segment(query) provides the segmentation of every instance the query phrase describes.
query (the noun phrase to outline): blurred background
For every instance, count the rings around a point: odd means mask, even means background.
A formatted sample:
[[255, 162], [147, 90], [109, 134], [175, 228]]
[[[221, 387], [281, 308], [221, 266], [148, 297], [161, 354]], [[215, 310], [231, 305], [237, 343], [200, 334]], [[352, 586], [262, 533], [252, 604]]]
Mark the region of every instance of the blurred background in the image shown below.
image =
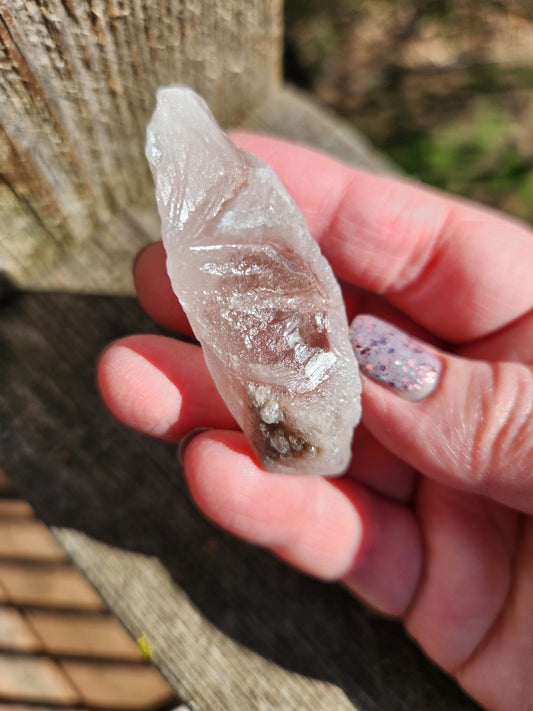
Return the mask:
[[311, 92], [362, 131], [407, 173], [435, 186], [490, 204], [525, 220], [533, 222], [533, 3], [529, 0], [423, 0], [416, 2], [405, 0], [285, 0], [285, 78]]

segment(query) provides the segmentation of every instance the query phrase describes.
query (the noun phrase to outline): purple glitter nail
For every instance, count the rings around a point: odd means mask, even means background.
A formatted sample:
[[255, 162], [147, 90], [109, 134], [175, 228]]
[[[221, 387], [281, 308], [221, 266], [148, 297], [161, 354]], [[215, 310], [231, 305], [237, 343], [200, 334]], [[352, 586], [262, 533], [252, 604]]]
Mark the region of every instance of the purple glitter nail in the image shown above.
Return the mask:
[[370, 315], [360, 315], [355, 318], [350, 327], [352, 345], [362, 373], [375, 380], [392, 388], [398, 394], [410, 400], [420, 400], [431, 394], [438, 383], [442, 369], [441, 361], [421, 344], [406, 333], [388, 323]]

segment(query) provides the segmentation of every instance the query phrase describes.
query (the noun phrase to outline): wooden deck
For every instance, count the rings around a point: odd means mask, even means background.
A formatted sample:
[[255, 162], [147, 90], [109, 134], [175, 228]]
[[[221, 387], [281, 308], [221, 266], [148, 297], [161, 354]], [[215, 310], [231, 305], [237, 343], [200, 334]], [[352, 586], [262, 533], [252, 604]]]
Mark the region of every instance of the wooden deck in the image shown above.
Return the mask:
[[142, 636], [136, 642], [109, 611], [97, 593], [69, 561], [64, 551], [46, 526], [36, 518], [32, 507], [20, 496], [0, 469], [0, 709], [25, 709], [28, 705], [45, 704], [48, 710], [69, 708], [84, 711], [91, 709], [107, 709], [111, 711], [187, 711], [187, 707], [179, 702], [169, 685], [150, 662], [149, 646]]

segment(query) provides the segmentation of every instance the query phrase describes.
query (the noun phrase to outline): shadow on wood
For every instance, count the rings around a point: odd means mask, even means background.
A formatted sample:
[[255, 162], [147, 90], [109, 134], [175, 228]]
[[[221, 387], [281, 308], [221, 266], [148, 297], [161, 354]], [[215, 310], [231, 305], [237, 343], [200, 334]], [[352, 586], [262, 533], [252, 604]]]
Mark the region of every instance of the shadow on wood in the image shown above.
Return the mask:
[[283, 566], [265, 552], [232, 539], [208, 524], [191, 505], [175, 456], [175, 447], [133, 433], [112, 419], [99, 400], [94, 379], [97, 356], [110, 340], [129, 333], [155, 329], [132, 298], [87, 296], [51, 293], [20, 293], [4, 299], [0, 307], [0, 378], [1, 464], [48, 525], [74, 528], [117, 547], [157, 557], [201, 613], [226, 635], [282, 667], [310, 678], [325, 680], [341, 688], [353, 704], [362, 711], [425, 710], [471, 711], [477, 707], [420, 654], [397, 624], [374, 615], [336, 585], [318, 583]]

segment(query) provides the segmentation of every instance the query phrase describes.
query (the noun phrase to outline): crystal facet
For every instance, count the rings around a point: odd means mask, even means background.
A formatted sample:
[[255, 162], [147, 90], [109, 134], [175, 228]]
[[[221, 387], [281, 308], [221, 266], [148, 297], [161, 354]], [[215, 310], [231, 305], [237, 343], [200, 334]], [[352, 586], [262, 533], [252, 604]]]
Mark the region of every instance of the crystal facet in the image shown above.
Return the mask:
[[174, 289], [201, 344], [209, 370], [225, 402], [250, 441], [262, 466], [271, 471], [295, 471], [328, 475], [342, 474], [350, 462], [352, 433], [360, 417], [360, 382], [339, 285], [300, 213], [272, 170], [252, 155], [237, 148], [220, 129], [204, 101], [188, 87], [165, 87], [158, 91], [157, 106], [147, 131], [146, 154], [153, 172], [169, 275]]

